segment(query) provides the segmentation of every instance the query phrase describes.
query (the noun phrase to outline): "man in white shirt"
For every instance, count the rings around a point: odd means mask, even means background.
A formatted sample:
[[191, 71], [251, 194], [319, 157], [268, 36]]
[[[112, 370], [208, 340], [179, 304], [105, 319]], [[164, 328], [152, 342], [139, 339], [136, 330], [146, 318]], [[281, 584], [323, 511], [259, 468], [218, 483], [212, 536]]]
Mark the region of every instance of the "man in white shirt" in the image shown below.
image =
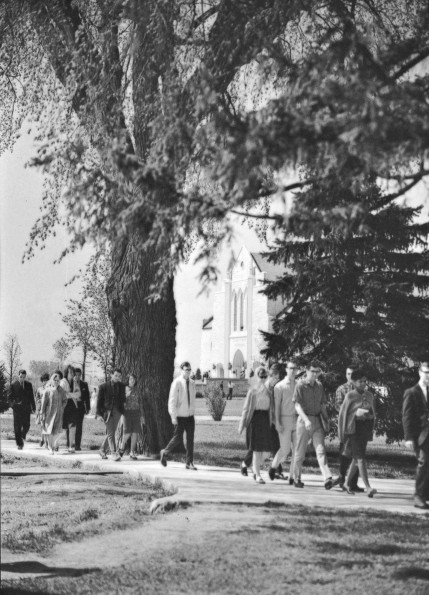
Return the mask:
[[295, 405], [292, 401], [296, 384], [295, 377], [297, 368], [295, 363], [290, 361], [287, 365], [287, 374], [284, 379], [274, 386], [274, 415], [275, 425], [279, 436], [280, 446], [272, 462], [269, 472], [270, 479], [274, 480], [279, 467], [284, 461], [292, 450], [292, 454], [290, 468], [291, 469], [289, 483], [293, 484], [293, 471], [295, 444], [296, 428], [296, 417]]
[[195, 410], [195, 402], [196, 394], [195, 383], [190, 379], [191, 367], [189, 362], [183, 362], [180, 367], [182, 371], [181, 375], [174, 380], [171, 386], [168, 404], [168, 410], [174, 426], [174, 433], [172, 438], [166, 447], [160, 453], [161, 456], [160, 461], [163, 466], [167, 466], [167, 458], [171, 452], [182, 445], [184, 432], [186, 432], [186, 469], [197, 470], [193, 463], [194, 444], [195, 422], [194, 414]]

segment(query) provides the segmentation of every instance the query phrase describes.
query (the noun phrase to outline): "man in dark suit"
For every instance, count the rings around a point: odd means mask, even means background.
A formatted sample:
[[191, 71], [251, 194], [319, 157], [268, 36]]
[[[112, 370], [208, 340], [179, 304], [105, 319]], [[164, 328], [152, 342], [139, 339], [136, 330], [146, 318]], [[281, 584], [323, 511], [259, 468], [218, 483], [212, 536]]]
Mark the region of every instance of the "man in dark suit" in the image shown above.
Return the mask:
[[18, 449], [22, 450], [27, 433], [30, 427], [30, 415], [35, 412], [35, 402], [32, 384], [26, 380], [26, 370], [19, 370], [19, 379], [11, 384], [8, 398], [13, 410], [14, 426], [15, 438]]
[[113, 373], [110, 381], [99, 386], [97, 401], [97, 416], [102, 417], [105, 423], [106, 429], [106, 436], [100, 448], [100, 455], [102, 459], [107, 459], [107, 446], [108, 444], [114, 461], [120, 461], [121, 458], [116, 447], [115, 439], [115, 435], [120, 419], [124, 412], [125, 398], [125, 385], [121, 382], [122, 374], [120, 369], [116, 368]]
[[420, 380], [416, 385], [405, 391], [403, 403], [403, 423], [405, 442], [407, 448], [413, 448], [416, 454], [418, 462], [416, 477], [416, 483], [414, 499], [414, 506], [421, 509], [429, 509], [429, 505], [427, 502], [429, 499], [429, 393], [429, 362], [421, 362], [419, 372]]
[[78, 387], [80, 391], [80, 396], [77, 400], [77, 412], [76, 427], [75, 448], [76, 452], [81, 450], [81, 443], [84, 417], [90, 410], [90, 398], [88, 384], [80, 378], [83, 376], [80, 368], [75, 368], [75, 370], [72, 391], [74, 387]]

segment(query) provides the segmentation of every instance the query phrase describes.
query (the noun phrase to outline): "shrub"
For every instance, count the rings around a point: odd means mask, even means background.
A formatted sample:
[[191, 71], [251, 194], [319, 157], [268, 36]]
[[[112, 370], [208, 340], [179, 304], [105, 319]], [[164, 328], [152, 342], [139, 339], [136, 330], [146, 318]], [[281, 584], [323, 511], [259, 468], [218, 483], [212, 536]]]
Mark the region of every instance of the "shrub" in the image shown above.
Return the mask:
[[213, 384], [207, 387], [204, 395], [208, 411], [211, 415], [214, 421], [221, 421], [226, 405], [226, 401], [223, 397], [222, 391], [220, 387]]
[[202, 398], [204, 398], [204, 394], [199, 391], [196, 392], [196, 397], [197, 399]]

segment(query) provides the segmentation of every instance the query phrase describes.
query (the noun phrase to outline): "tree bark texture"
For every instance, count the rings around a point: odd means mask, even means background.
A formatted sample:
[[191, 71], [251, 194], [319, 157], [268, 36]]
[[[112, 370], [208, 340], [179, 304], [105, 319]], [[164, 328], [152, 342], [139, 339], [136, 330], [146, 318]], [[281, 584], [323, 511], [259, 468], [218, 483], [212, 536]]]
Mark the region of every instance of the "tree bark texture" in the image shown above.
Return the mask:
[[117, 364], [122, 370], [125, 379], [129, 373], [136, 374], [140, 398], [141, 410], [146, 421], [146, 442], [149, 452], [153, 454], [158, 453], [168, 441], [172, 432], [172, 426], [167, 407], [169, 390], [173, 377], [176, 342], [175, 337], [177, 322], [172, 278], [169, 282], [164, 299], [149, 303], [147, 299], [155, 273], [153, 262], [156, 260], [153, 254], [140, 256], [133, 249], [131, 242], [122, 241], [115, 245], [112, 255], [112, 275], [107, 288], [111, 318], [117, 340], [118, 354]]

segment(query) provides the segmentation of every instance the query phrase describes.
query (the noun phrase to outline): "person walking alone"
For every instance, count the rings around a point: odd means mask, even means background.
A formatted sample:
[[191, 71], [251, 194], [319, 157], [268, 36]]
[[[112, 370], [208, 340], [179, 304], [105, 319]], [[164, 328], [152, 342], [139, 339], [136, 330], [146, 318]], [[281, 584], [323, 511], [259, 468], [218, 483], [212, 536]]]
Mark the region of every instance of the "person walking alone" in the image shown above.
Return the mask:
[[421, 509], [429, 509], [429, 394], [429, 360], [421, 363], [419, 370], [419, 382], [411, 388], [406, 390], [403, 399], [403, 409], [402, 411], [405, 442], [406, 447], [415, 451], [418, 463], [417, 467], [415, 484], [414, 507]]
[[191, 367], [189, 362], [183, 362], [180, 367], [181, 369], [181, 375], [174, 379], [171, 386], [168, 403], [168, 409], [174, 428], [173, 437], [164, 449], [160, 453], [161, 456], [160, 461], [163, 466], [167, 466], [167, 461], [169, 454], [182, 445], [184, 432], [186, 432], [186, 469], [193, 470], [197, 470], [193, 462], [194, 448], [195, 418], [194, 419], [196, 393], [195, 384], [190, 378]]
[[26, 370], [20, 369], [18, 376], [19, 379], [12, 383], [9, 390], [8, 400], [12, 407], [13, 413], [15, 440], [19, 451], [23, 449], [25, 439], [30, 427], [30, 415], [35, 412], [35, 402], [32, 384], [26, 380]]

